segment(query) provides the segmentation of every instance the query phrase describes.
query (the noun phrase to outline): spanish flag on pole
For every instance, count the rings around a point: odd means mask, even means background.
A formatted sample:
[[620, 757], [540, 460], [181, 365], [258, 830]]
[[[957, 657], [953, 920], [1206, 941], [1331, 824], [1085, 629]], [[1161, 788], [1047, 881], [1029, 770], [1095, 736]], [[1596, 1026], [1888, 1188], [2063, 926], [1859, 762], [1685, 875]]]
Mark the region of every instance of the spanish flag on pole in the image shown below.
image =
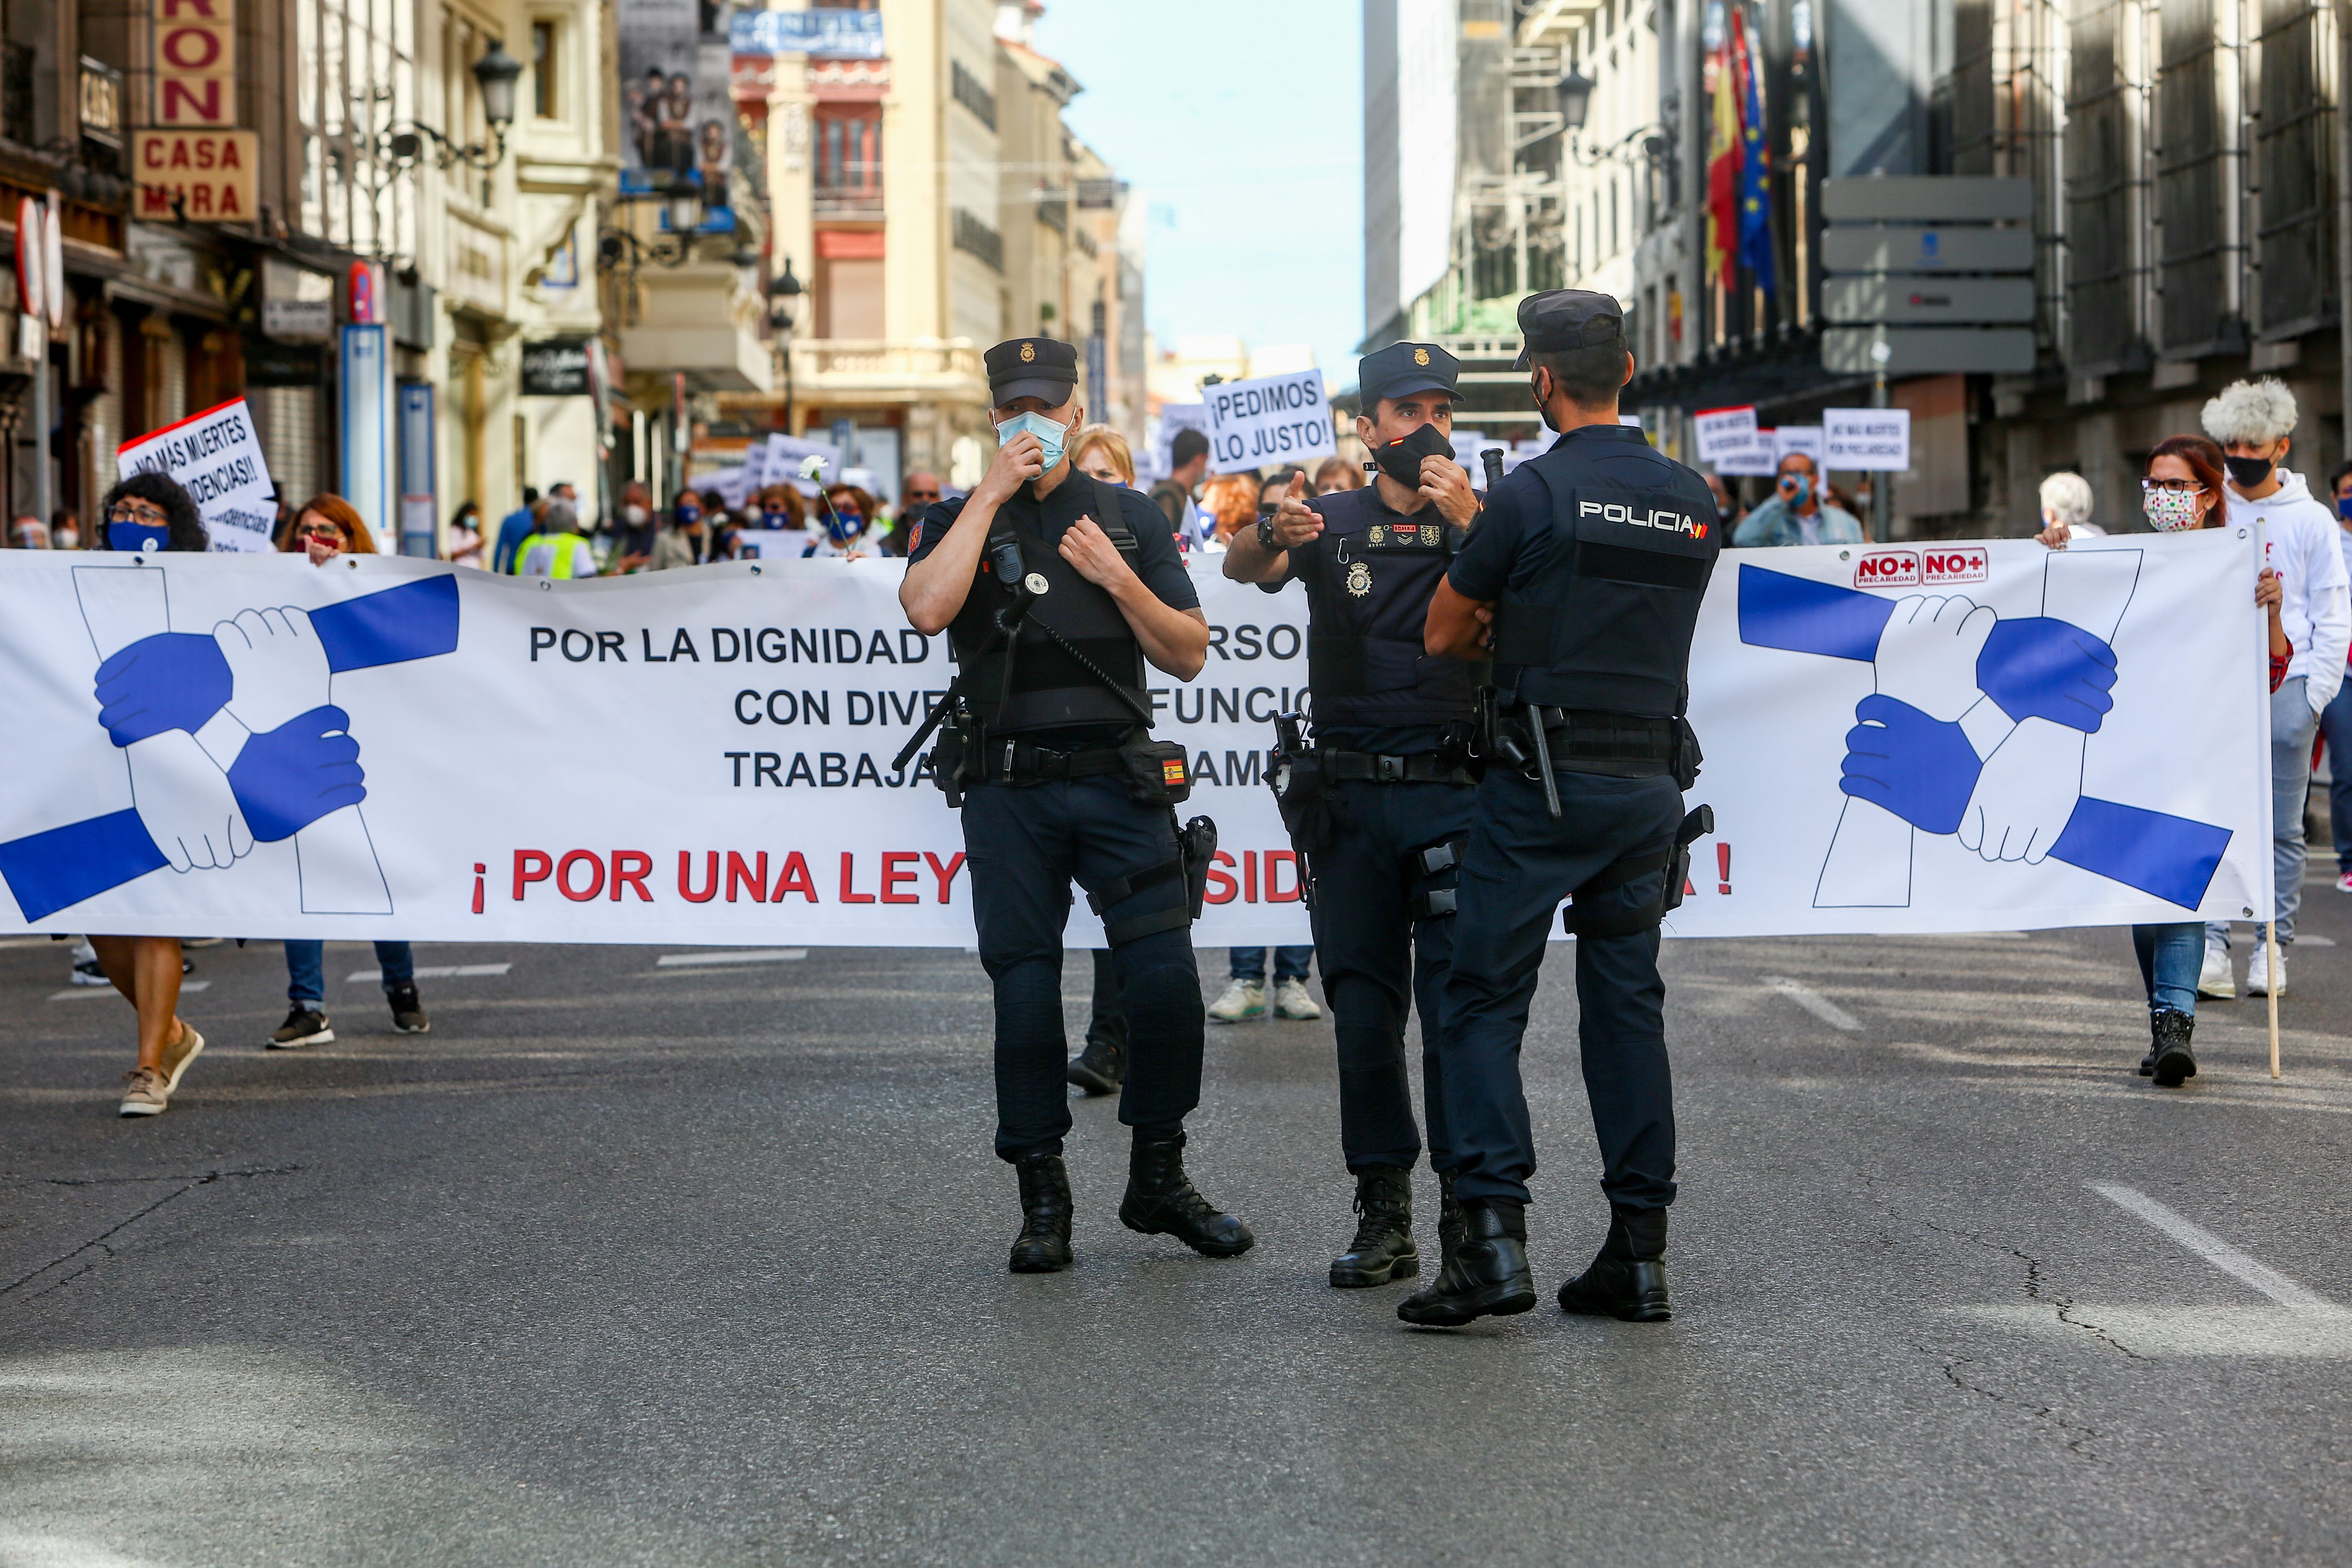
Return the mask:
[[1718, 0], [1709, 5], [1702, 84], [1712, 106], [1708, 147], [1706, 243], [1707, 275], [1719, 280], [1727, 292], [1736, 289], [1742, 141], [1738, 100], [1738, 83], [1733, 58], [1732, 30], [1737, 16], [1726, 18], [1727, 6]]

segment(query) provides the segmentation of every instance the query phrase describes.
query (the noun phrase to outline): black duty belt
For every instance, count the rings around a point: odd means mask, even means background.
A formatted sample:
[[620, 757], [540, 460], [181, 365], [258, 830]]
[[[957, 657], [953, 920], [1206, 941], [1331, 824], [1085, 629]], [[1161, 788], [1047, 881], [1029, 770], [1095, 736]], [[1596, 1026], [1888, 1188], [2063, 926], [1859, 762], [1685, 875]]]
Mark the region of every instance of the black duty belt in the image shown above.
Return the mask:
[[981, 778], [986, 782], [1025, 784], [1116, 774], [1127, 771], [1121, 746], [1106, 746], [1070, 751], [1055, 749], [1014, 737], [991, 737], [982, 755]]
[[1564, 766], [1570, 762], [1664, 769], [1674, 761], [1677, 721], [1607, 712], [1544, 708], [1543, 714], [1548, 742], [1554, 765]]
[[1428, 783], [1469, 785], [1475, 782], [1464, 768], [1440, 753], [1393, 755], [1318, 748], [1313, 754], [1325, 778], [1333, 781], [1391, 783]]

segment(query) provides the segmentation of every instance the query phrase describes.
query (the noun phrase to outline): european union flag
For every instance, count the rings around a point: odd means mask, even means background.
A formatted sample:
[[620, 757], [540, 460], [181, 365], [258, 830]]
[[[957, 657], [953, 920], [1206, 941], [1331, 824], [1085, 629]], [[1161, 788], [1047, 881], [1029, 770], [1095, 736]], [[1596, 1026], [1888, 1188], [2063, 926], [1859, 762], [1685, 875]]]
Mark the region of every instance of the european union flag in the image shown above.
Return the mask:
[[1738, 12], [1734, 13], [1742, 144], [1738, 195], [1738, 251], [1741, 263], [1748, 268], [1757, 287], [1769, 297], [1776, 294], [1776, 270], [1770, 216], [1769, 163], [1755, 63]]

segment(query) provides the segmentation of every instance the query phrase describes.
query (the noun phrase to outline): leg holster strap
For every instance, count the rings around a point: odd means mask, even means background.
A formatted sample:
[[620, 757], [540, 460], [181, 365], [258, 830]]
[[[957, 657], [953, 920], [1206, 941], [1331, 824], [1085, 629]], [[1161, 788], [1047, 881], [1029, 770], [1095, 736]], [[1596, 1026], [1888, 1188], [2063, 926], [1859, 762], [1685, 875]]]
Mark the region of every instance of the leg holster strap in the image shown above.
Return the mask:
[[[1711, 807], [1703, 804], [1687, 814], [1670, 841], [1631, 852], [1612, 862], [1574, 891], [1570, 908], [1563, 911], [1563, 929], [1580, 937], [1602, 938], [1630, 935], [1658, 926], [1667, 912], [1680, 905], [1687, 871], [1690, 843], [1715, 829]], [[1657, 900], [1628, 910], [1586, 912], [1587, 900], [1662, 869], [1665, 871]]]
[[1187, 900], [1181, 900], [1171, 909], [1155, 910], [1117, 922], [1110, 921], [1107, 910], [1136, 894], [1167, 882], [1183, 882], [1186, 879], [1187, 864], [1181, 855], [1163, 863], [1107, 883], [1099, 891], [1087, 894], [1088, 908], [1106, 922], [1106, 940], [1115, 948], [1150, 934], [1189, 926], [1194, 919]]
[[[1466, 844], [1466, 835], [1422, 847], [1405, 856], [1406, 876], [1424, 885], [1428, 880], [1459, 867]], [[1434, 888], [1423, 886], [1417, 889], [1410, 903], [1415, 919], [1423, 920], [1453, 915], [1458, 909], [1457, 888]]]

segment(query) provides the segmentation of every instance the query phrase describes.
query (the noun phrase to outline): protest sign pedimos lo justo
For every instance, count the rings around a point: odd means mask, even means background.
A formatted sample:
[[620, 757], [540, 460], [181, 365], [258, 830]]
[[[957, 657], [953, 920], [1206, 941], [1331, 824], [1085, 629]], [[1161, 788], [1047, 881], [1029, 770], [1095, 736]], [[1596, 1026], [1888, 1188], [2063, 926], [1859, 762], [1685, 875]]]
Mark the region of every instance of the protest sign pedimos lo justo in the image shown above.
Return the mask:
[[118, 479], [143, 472], [162, 472], [180, 483], [195, 503], [215, 552], [266, 552], [271, 550], [275, 521], [274, 489], [248, 405], [240, 396], [121, 445], [118, 449]]
[[1297, 464], [1337, 454], [1335, 431], [1320, 371], [1308, 371], [1212, 385], [1202, 388], [1213, 470], [1222, 473], [1254, 469], [1273, 464]]

